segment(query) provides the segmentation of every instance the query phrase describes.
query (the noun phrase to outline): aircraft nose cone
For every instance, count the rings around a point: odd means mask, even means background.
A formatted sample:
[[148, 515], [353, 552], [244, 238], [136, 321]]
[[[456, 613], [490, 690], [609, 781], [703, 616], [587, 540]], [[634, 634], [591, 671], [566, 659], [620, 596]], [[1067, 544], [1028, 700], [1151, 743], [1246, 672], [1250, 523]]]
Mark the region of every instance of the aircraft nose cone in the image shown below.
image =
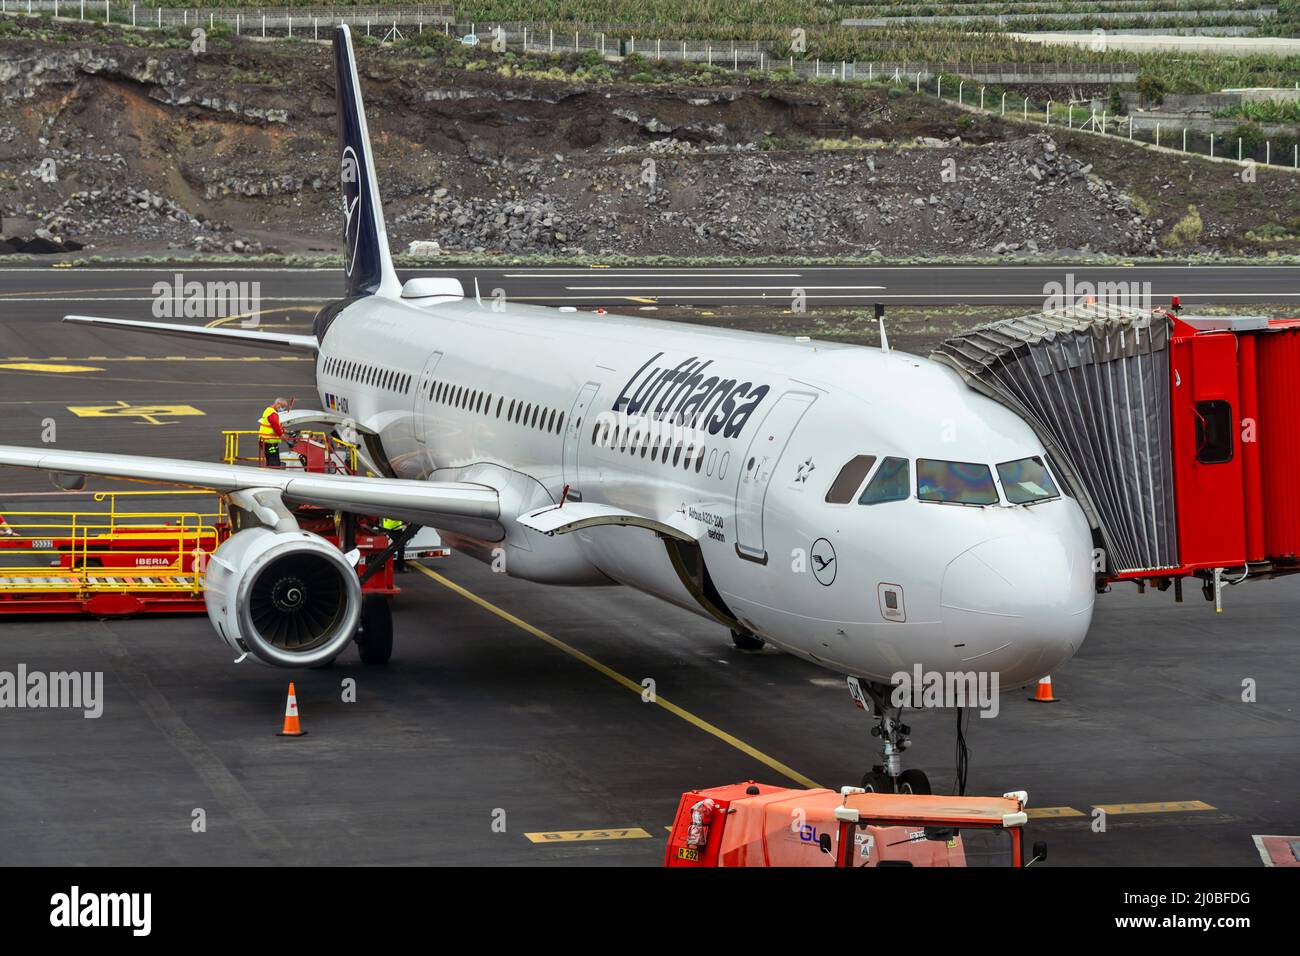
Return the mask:
[[1078, 651], [1090, 624], [1095, 594], [1091, 562], [1091, 544], [1073, 536], [1019, 535], [988, 540], [962, 553], [948, 565], [942, 582], [941, 601], [945, 632], [970, 670], [998, 672], [1003, 687], [1021, 685], [1044, 675]]

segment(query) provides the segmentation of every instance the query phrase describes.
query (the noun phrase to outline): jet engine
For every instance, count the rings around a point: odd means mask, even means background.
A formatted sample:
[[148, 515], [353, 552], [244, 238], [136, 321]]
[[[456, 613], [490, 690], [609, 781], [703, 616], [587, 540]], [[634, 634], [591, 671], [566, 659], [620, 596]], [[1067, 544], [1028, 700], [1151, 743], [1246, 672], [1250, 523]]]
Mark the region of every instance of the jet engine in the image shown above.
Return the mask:
[[327, 664], [344, 650], [358, 627], [362, 592], [356, 571], [336, 546], [318, 536], [302, 531], [278, 531], [264, 527], [249, 527], [230, 536], [207, 560], [204, 596], [207, 612], [218, 634], [238, 654], [250, 653], [266, 663], [287, 668]]

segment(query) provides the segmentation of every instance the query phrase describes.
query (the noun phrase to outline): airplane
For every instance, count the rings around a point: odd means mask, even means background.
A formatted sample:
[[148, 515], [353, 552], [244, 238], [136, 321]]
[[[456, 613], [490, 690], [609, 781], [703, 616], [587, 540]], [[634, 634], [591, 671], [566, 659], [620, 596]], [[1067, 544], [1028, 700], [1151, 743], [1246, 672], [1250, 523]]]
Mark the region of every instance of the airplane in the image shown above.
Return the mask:
[[[288, 506], [307, 504], [435, 528], [450, 546], [523, 579], [557, 585], [627, 586], [714, 620], [745, 650], [768, 645], [859, 680], [872, 701], [884, 750], [864, 781], [874, 789], [896, 789], [909, 730], [889, 708], [894, 675], [901, 671], [997, 673], [1002, 687], [1022, 686], [1051, 672], [1078, 650], [1089, 629], [1094, 602], [1093, 539], [1083, 511], [1055, 478], [1047, 451], [1028, 424], [936, 362], [896, 351], [622, 316], [575, 313], [472, 295], [450, 277], [399, 278], [393, 268], [350, 32], [342, 25], [333, 34], [344, 231], [344, 296], [319, 310], [310, 336], [80, 316], [64, 321], [312, 354], [321, 410], [287, 413], [289, 428], [312, 422], [356, 436], [371, 476], [328, 475], [121, 454], [0, 446], [0, 465], [212, 489], [226, 496], [237, 529], [209, 558], [204, 597], [214, 630], [237, 653], [283, 667], [324, 666], [356, 641], [364, 662], [388, 661], [392, 637], [366, 639], [357, 572], [341, 549], [299, 528]], [[929, 792], [914, 770], [908, 787]]]

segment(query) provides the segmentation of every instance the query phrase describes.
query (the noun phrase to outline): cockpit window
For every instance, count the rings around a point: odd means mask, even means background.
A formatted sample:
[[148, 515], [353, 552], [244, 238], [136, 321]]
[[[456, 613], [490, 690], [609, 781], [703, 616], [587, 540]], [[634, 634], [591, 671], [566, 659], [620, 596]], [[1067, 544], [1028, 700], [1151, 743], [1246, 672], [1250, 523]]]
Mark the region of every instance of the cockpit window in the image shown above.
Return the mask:
[[999, 503], [999, 499], [989, 466], [984, 464], [917, 459], [917, 491], [919, 500], [976, 505], [990, 505]]
[[868, 505], [907, 499], [910, 495], [910, 479], [909, 464], [907, 459], [895, 457], [886, 457], [865, 489], [859, 499], [859, 504]]
[[1016, 504], [1021, 504], [1059, 497], [1059, 491], [1040, 458], [1035, 456], [996, 465], [1007, 501]]
[[870, 470], [876, 459], [874, 455], [858, 455], [844, 465], [830, 487], [825, 497], [826, 503], [845, 504], [850, 502]]

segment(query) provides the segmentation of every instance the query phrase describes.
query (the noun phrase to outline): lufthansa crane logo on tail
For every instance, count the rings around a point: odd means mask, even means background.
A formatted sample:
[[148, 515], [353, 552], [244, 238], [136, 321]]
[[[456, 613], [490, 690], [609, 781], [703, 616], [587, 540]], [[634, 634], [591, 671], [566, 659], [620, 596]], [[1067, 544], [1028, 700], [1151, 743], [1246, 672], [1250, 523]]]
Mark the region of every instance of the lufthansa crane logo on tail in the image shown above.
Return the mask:
[[359, 243], [361, 227], [360, 205], [361, 193], [359, 162], [355, 150], [350, 146], [346, 146], [343, 151], [341, 162], [342, 210], [345, 217], [345, 240], [344, 261], [345, 275], [351, 277], [355, 265]]

